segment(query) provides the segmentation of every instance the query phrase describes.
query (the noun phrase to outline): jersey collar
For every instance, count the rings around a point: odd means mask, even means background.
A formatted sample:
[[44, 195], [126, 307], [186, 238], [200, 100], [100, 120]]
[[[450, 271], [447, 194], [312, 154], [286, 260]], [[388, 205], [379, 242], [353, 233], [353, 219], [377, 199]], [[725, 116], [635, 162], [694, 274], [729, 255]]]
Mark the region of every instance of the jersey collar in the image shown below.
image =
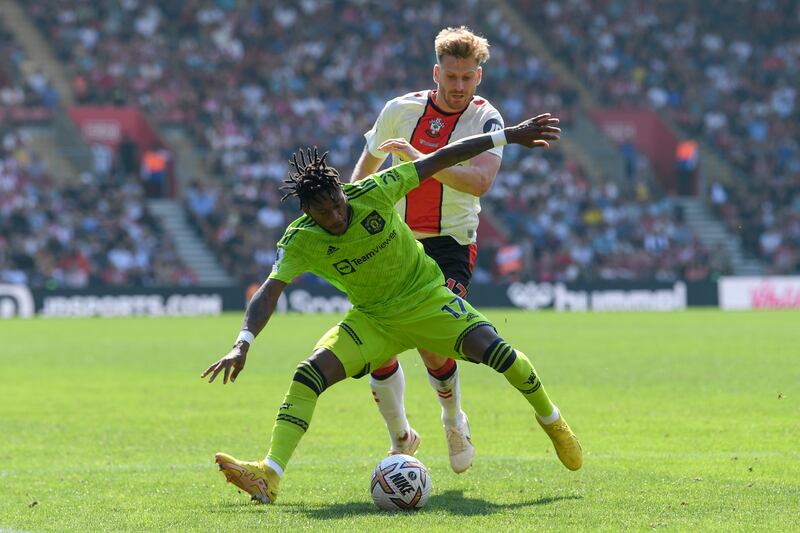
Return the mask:
[[437, 105], [435, 101], [436, 89], [432, 89], [429, 93], [428, 98], [430, 104], [439, 114], [447, 116], [454, 116], [459, 115], [464, 113], [475, 98], [474, 94], [471, 99], [467, 104], [464, 109], [460, 111], [452, 112], [447, 112], [443, 110]]

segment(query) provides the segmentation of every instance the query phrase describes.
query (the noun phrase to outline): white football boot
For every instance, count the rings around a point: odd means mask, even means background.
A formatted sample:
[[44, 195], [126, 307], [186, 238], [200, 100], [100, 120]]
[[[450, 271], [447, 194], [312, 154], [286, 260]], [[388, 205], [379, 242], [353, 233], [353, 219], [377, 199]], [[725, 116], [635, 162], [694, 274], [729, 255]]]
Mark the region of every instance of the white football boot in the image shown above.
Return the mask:
[[469, 425], [466, 414], [462, 411], [458, 422], [450, 426], [445, 425], [445, 429], [449, 455], [450, 464], [454, 472], [461, 473], [465, 471], [471, 466], [475, 451], [474, 446], [472, 443]]
[[387, 455], [393, 455], [402, 454], [414, 456], [421, 442], [421, 439], [419, 435], [413, 428], [410, 428], [399, 440], [398, 444], [393, 443]]

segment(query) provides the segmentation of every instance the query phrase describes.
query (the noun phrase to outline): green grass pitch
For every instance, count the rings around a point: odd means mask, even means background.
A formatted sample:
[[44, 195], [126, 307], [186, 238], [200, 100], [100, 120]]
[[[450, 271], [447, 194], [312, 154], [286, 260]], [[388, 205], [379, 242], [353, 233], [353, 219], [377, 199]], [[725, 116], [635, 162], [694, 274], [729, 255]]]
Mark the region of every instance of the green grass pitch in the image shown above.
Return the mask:
[[212, 461], [217, 450], [252, 459], [265, 455], [272, 423], [295, 367], [337, 316], [277, 315], [258, 340], [236, 385], [206, 384], [198, 375], [229, 348], [242, 321], [239, 313], [215, 318], [0, 321], [0, 531], [235, 531], [278, 530], [415, 531], [650, 530], [799, 530], [800, 521], [800, 312], [723, 313], [711, 310], [660, 314], [566, 314], [489, 310], [503, 337], [527, 353], [585, 447], [584, 468], [574, 473], [562, 468], [524, 399], [488, 367], [461, 363], [463, 403], [470, 420], [477, 452], [473, 468], [461, 476], [450, 472], [437, 402], [418, 357], [410, 352], [402, 356], [407, 382], [408, 417], [423, 439], [418, 456], [432, 472], [433, 492], [426, 509], [410, 514], [384, 514], [373, 507], [368, 491], [370, 473], [389, 445], [366, 379], [342, 382], [322, 395], [311, 426], [288, 468], [276, 506], [257, 506], [225, 482]]

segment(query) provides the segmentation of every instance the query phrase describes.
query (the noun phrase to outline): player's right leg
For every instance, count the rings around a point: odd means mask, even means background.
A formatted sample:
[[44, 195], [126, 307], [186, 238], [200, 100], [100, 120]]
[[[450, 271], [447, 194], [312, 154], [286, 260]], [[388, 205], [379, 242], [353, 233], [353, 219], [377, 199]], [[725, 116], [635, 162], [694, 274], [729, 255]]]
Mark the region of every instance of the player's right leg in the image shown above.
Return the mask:
[[449, 461], [454, 472], [461, 473], [467, 470], [471, 466], [475, 451], [471, 436], [467, 415], [461, 410], [460, 397], [460, 381], [457, 364], [454, 359], [443, 357], [433, 352], [420, 348], [419, 353], [427, 369], [429, 382], [436, 392], [442, 409], [442, 418], [448, 449]]
[[225, 453], [220, 452], [215, 455], [215, 461], [227, 481], [250, 495], [252, 500], [265, 504], [274, 503], [277, 498], [280, 477], [277, 471], [262, 461], [243, 461]]
[[342, 322], [330, 329], [318, 342], [311, 356], [299, 364], [273, 426], [270, 448], [264, 461], [247, 462], [238, 460], [226, 454], [217, 454], [216, 460], [227, 479], [262, 503], [273, 503], [277, 497], [279, 481], [293, 453], [309, 426], [319, 396], [329, 387], [346, 377], [359, 377], [368, 373], [372, 362], [364, 359], [361, 346], [366, 343], [374, 357], [384, 360], [389, 354], [405, 350], [409, 347], [396, 340], [356, 310], [351, 310]]
[[392, 356], [389, 360], [380, 367], [372, 372], [370, 376], [370, 385], [374, 401], [386, 425], [390, 439], [390, 445], [389, 454], [399, 454], [414, 455], [420, 444], [420, 438], [417, 432], [411, 428], [406, 415], [404, 403], [405, 379], [403, 371], [396, 356]]
[[265, 461], [243, 461], [223, 453], [216, 454], [215, 461], [229, 482], [251, 495], [252, 499], [265, 504], [274, 503], [277, 498], [280, 479], [292, 454], [308, 428], [319, 396], [330, 386], [345, 378], [345, 368], [333, 352], [325, 348], [317, 348], [312, 355], [298, 365], [273, 427], [270, 449]]

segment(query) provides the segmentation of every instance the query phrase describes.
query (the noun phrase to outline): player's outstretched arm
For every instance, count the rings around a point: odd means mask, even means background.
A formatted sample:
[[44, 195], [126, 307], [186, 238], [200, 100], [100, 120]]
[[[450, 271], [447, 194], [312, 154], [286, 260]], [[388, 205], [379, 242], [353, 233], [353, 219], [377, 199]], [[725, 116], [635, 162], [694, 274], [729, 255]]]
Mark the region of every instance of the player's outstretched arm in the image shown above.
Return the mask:
[[[249, 302], [246, 311], [242, 331], [247, 331], [254, 337], [264, 328], [275, 309], [279, 298], [287, 284], [276, 279], [267, 279], [265, 283], [258, 289]], [[222, 358], [210, 366], [201, 374], [201, 378], [209, 376], [209, 383], [213, 382], [219, 373], [224, 371], [223, 385], [230, 379], [233, 383], [245, 365], [248, 350], [250, 346], [250, 341], [238, 339], [232, 349]]]
[[[501, 165], [501, 158], [494, 154], [487, 152], [472, 158], [469, 166], [452, 166], [437, 173], [436, 179], [442, 183], [456, 190], [479, 197], [487, 193]], [[397, 154], [402, 161], [415, 161], [424, 155], [404, 139], [389, 139], [381, 144], [378, 149], [390, 153]]]
[[[492, 148], [496, 142], [503, 144], [517, 144], [530, 148], [540, 147], [549, 148], [549, 141], [559, 140], [561, 130], [557, 126], [560, 120], [547, 113], [527, 120], [515, 126], [505, 128], [497, 132], [478, 135], [465, 138], [438, 149], [432, 153], [417, 159], [414, 163], [420, 180], [433, 176], [438, 172], [477, 155]], [[389, 145], [386, 151], [391, 151], [393, 146]]]

